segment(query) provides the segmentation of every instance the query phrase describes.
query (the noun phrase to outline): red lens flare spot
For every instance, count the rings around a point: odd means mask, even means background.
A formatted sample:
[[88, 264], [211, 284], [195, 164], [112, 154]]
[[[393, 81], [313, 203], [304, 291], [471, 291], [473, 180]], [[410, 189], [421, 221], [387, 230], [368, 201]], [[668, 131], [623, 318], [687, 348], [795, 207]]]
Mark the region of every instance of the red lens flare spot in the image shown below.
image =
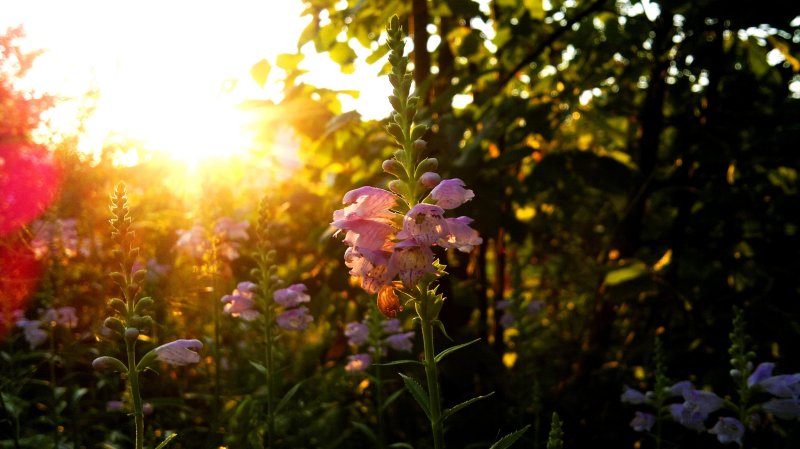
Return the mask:
[[0, 245], [0, 342], [10, 331], [14, 325], [13, 311], [18, 310], [24, 310], [27, 300], [30, 296], [37, 282], [40, 272], [40, 266], [31, 251], [22, 244], [16, 245]]
[[14, 143], [0, 143], [0, 236], [6, 235], [18, 229], [39, 216], [47, 209], [57, 196], [59, 186], [60, 172], [54, 161], [53, 155], [47, 150], [38, 146]]

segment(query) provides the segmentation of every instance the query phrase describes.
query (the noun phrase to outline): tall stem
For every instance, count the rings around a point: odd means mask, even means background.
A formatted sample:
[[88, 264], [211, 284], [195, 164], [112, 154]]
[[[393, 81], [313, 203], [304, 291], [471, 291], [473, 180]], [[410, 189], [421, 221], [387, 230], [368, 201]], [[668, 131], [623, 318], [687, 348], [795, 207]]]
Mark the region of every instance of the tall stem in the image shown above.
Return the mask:
[[429, 307], [432, 299], [429, 295], [425, 294], [422, 310], [421, 319], [425, 360], [424, 361], [428, 387], [431, 419], [431, 426], [433, 434], [434, 444], [434, 449], [444, 449], [444, 442], [443, 429], [441, 419], [441, 405], [438, 378], [438, 369], [436, 364], [433, 337], [433, 320], [431, 319]]
[[263, 275], [262, 279], [263, 301], [265, 312], [265, 323], [264, 330], [265, 344], [267, 395], [267, 436], [266, 440], [268, 448], [272, 449], [275, 430], [274, 395], [274, 362], [273, 339], [273, 323], [274, 319], [273, 315], [274, 311], [270, 301], [271, 293], [271, 288], [266, 287], [271, 285], [269, 277], [269, 269], [268, 264], [264, 263], [261, 268]]
[[218, 258], [216, 240], [212, 237], [210, 269], [211, 283], [211, 288], [210, 301], [213, 312], [214, 342], [213, 354], [215, 378], [214, 379], [214, 392], [213, 433], [219, 432], [219, 419], [221, 407], [221, 383], [220, 360], [220, 317], [221, 311], [218, 305], [217, 294], [218, 290], [217, 286]]
[[126, 341], [129, 372], [129, 381], [134, 408], [135, 428], [136, 426], [135, 439], [136, 449], [143, 449], [144, 427], [144, 423], [142, 402], [140, 394], [138, 378], [138, 370], [136, 369], [135, 346], [135, 342]]

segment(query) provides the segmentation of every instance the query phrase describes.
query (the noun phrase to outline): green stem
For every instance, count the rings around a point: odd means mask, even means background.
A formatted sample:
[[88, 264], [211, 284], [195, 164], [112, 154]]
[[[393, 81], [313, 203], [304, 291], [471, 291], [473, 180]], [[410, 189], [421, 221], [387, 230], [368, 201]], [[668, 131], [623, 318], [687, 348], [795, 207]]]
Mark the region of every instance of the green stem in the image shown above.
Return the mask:
[[267, 447], [273, 449], [273, 440], [275, 432], [274, 399], [274, 362], [273, 339], [273, 323], [274, 319], [273, 315], [274, 311], [270, 301], [271, 293], [271, 289], [266, 286], [270, 286], [269, 271], [268, 264], [264, 263], [261, 268], [263, 274], [262, 281], [262, 287], [264, 298], [265, 319], [266, 319], [264, 332], [265, 344], [267, 395]]
[[430, 407], [431, 423], [435, 449], [444, 449], [444, 440], [443, 429], [441, 419], [441, 406], [438, 379], [438, 369], [436, 364], [433, 337], [433, 321], [429, 315], [429, 306], [432, 299], [429, 295], [425, 294], [423, 301], [423, 312], [421, 319], [424, 349], [424, 361], [427, 380]]
[[134, 407], [134, 414], [136, 430], [135, 436], [136, 440], [136, 449], [143, 449], [144, 425], [143, 410], [139, 387], [138, 371], [136, 367], [135, 348], [135, 342], [126, 341], [130, 389]]
[[382, 361], [381, 354], [381, 350], [380, 346], [375, 352], [375, 357], [376, 371], [375, 391], [376, 397], [377, 413], [378, 435], [378, 443], [379, 449], [383, 449], [385, 446], [385, 428], [383, 416], [383, 406], [384, 402], [382, 380], [382, 370], [380, 364]]
[[218, 261], [216, 243], [212, 238], [211, 271], [211, 304], [213, 312], [214, 340], [213, 356], [215, 377], [214, 380], [214, 401], [213, 424], [214, 428], [211, 430], [216, 434], [219, 430], [219, 418], [221, 407], [221, 391], [220, 352], [220, 316], [221, 312], [216, 295], [218, 291], [217, 286]]
[[51, 413], [51, 418], [53, 422], [53, 436], [54, 448], [58, 449], [60, 437], [59, 432], [58, 425], [59, 418], [57, 410], [58, 410], [58, 401], [56, 389], [55, 358], [56, 351], [55, 334], [55, 327], [50, 324], [52, 323], [46, 323], [49, 327], [50, 352], [48, 356], [48, 360], [50, 380], [50, 386], [52, 394]]

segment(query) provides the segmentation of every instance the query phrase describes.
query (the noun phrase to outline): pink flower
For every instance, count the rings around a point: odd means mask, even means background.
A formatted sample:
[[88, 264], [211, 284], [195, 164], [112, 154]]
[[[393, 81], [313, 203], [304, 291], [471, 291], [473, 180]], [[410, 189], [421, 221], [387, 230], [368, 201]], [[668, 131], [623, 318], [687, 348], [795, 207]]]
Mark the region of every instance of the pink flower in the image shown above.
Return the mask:
[[413, 348], [412, 340], [415, 334], [412, 330], [411, 332], [399, 333], [390, 336], [385, 339], [386, 344], [390, 347], [398, 351], [410, 352]]
[[410, 239], [397, 244], [388, 264], [389, 272], [394, 273], [399, 273], [400, 278], [406, 288], [412, 288], [425, 273], [432, 273], [436, 271], [433, 266], [434, 256], [430, 247], [421, 245], [414, 240]]
[[313, 322], [313, 318], [309, 313], [308, 308], [303, 306], [293, 309], [287, 310], [276, 317], [276, 322], [278, 326], [286, 330], [305, 330], [310, 323]]
[[365, 218], [392, 218], [388, 210], [396, 205], [396, 196], [392, 193], [383, 189], [369, 186], [364, 186], [346, 193], [343, 198], [343, 204], [348, 205], [342, 210], [344, 219], [348, 219], [354, 216]]
[[240, 282], [237, 286], [232, 295], [226, 295], [220, 300], [225, 303], [224, 312], [234, 317], [241, 317], [247, 321], [253, 321], [258, 317], [259, 313], [256, 307], [254, 296], [254, 292], [257, 286], [251, 282]]
[[419, 244], [428, 246], [432, 245], [441, 239], [447, 236], [447, 223], [443, 217], [444, 211], [441, 207], [433, 205], [420, 203], [411, 208], [405, 216], [403, 222], [403, 228], [402, 232], [398, 234], [398, 238], [403, 239], [414, 238]]
[[365, 370], [370, 366], [372, 362], [372, 357], [368, 354], [355, 354], [357, 355], [348, 356], [348, 362], [344, 370], [350, 373], [361, 372]]
[[347, 324], [344, 331], [344, 335], [348, 338], [348, 344], [355, 346], [359, 346], [366, 342], [368, 338], [369, 334], [369, 330], [367, 325], [359, 322], [352, 322]]
[[200, 360], [200, 355], [196, 351], [202, 348], [203, 344], [199, 340], [193, 339], [181, 339], [159, 346], [154, 350], [157, 360], [173, 365], [182, 366], [192, 363], [198, 363]]
[[229, 217], [222, 217], [216, 222], [214, 229], [215, 234], [223, 241], [242, 240], [248, 240], [247, 230], [250, 224], [246, 221], [237, 222]]
[[466, 189], [463, 181], [457, 178], [442, 180], [431, 192], [431, 197], [436, 203], [440, 207], [444, 209], [452, 209], [457, 207], [474, 198], [474, 194], [472, 190]]
[[302, 284], [294, 284], [286, 288], [277, 290], [273, 294], [274, 301], [281, 306], [289, 308], [295, 307], [302, 303], [310, 302], [310, 296], [306, 293], [307, 287]]
[[361, 249], [382, 250], [391, 249], [390, 236], [395, 233], [395, 228], [387, 222], [360, 218], [348, 219], [335, 221], [330, 224], [338, 229], [348, 231], [345, 239], [345, 243], [351, 246]]
[[383, 286], [390, 285], [392, 280], [396, 274], [396, 271], [390, 271], [388, 266], [390, 258], [390, 253], [383, 251], [376, 251], [363, 248], [356, 249], [352, 247], [348, 247], [344, 254], [345, 264], [350, 269], [350, 275], [361, 279], [361, 287], [369, 293], [377, 293]]
[[474, 220], [469, 217], [462, 216], [457, 218], [451, 218], [445, 219], [446, 227], [448, 231], [446, 235], [438, 241], [439, 245], [445, 248], [455, 248], [462, 252], [470, 252], [474, 246], [480, 245], [483, 241], [477, 232], [468, 225]]
[[200, 259], [208, 250], [210, 245], [205, 235], [205, 232], [202, 226], [197, 225], [188, 230], [178, 230], [177, 233], [179, 237], [175, 245], [176, 249], [193, 258]]

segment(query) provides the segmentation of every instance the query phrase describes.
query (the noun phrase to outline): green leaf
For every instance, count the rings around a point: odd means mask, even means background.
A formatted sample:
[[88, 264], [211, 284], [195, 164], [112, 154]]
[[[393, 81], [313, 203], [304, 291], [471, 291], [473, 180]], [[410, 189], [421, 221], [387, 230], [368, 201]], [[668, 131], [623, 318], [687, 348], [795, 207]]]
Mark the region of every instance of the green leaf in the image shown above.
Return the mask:
[[636, 262], [631, 265], [614, 270], [606, 274], [605, 280], [605, 284], [611, 286], [617, 285], [640, 277], [647, 273], [647, 266], [641, 262]]
[[461, 403], [451, 408], [445, 410], [442, 416], [442, 420], [443, 420], [456, 413], [466, 407], [477, 401], [493, 396], [494, 392], [488, 393], [490, 394], [475, 397]]
[[528, 425], [523, 428], [507, 435], [502, 438], [492, 445], [489, 449], [507, 449], [523, 435], [528, 429], [531, 425]]
[[266, 59], [262, 59], [252, 66], [250, 72], [251, 76], [262, 89], [265, 85], [271, 69], [271, 65]]
[[446, 338], [452, 342], [454, 341], [448, 334], [442, 321], [441, 321], [437, 319], [432, 322], [432, 323], [436, 325], [440, 330]]
[[401, 449], [399, 448], [408, 449], [414, 449], [413, 446], [408, 443], [400, 442], [396, 443], [394, 443], [387, 446], [390, 448], [396, 448]]
[[396, 391], [385, 400], [379, 412], [380, 413], [384, 412], [390, 405], [405, 392], [405, 389], [400, 389]]
[[261, 373], [263, 374], [267, 374], [267, 370], [265, 366], [264, 365], [254, 361], [249, 361], [249, 363]]
[[376, 435], [369, 426], [365, 425], [364, 423], [352, 421], [351, 424], [354, 426], [367, 436], [372, 442], [377, 444], [378, 440]]
[[164, 441], [163, 441], [155, 448], [158, 449], [163, 449], [170, 441], [174, 439], [177, 435], [178, 434], [174, 433], [167, 436]]
[[433, 420], [432, 419], [428, 397], [421, 385], [412, 377], [399, 373], [404, 382], [406, 387], [422, 408], [429, 420]]
[[480, 337], [469, 342], [454, 346], [446, 349], [441, 352], [435, 356], [434, 360], [436, 363], [440, 362], [443, 358], [452, 353], [458, 350], [480, 341]]
[[402, 359], [404, 360], [398, 360], [385, 363], [377, 363], [372, 365], [377, 366], [394, 366], [406, 364], [414, 364], [423, 365], [424, 367], [424, 363], [421, 362], [416, 360], [406, 359]]
[[291, 399], [296, 393], [300, 387], [305, 381], [300, 381], [293, 386], [281, 399], [278, 403], [275, 408], [274, 414], [278, 414], [282, 409]]

